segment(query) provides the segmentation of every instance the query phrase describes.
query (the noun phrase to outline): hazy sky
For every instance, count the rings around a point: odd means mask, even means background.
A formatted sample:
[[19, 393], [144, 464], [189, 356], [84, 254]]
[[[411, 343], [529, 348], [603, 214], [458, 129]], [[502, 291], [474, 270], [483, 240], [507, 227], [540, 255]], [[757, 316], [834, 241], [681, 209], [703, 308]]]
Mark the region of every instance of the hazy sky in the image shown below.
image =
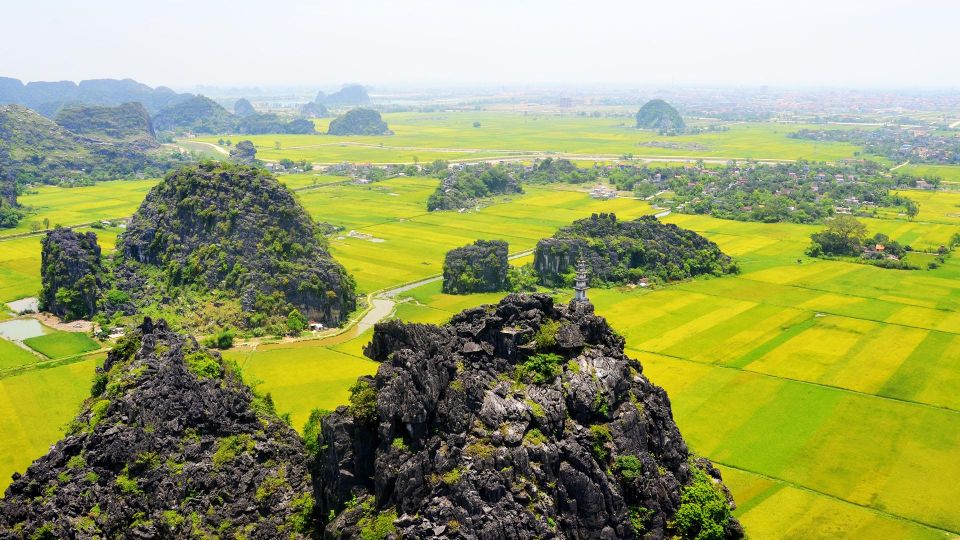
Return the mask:
[[333, 87], [349, 80], [369, 84], [457, 85], [467, 83], [606, 83], [641, 86], [651, 84], [914, 87], [960, 87], [960, 44], [960, 0], [806, 0], [802, 1], [688, 0], [574, 0], [340, 0], [336, 2], [299, 0], [4, 0], [0, 18], [0, 74], [28, 80], [78, 80], [88, 78], [133, 78], [152, 85], [312, 85]]

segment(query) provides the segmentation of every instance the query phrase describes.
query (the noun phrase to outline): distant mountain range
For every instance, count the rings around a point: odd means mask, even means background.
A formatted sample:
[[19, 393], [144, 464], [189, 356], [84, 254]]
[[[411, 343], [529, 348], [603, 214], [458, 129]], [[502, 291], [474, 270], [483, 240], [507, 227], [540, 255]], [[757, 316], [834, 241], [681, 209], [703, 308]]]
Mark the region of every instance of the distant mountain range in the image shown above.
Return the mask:
[[25, 84], [16, 78], [0, 77], [0, 104], [13, 104], [24, 105], [52, 119], [64, 106], [77, 104], [90, 105], [113, 106], [131, 102], [139, 102], [151, 113], [155, 113], [164, 108], [191, 98], [192, 94], [178, 93], [169, 88], [161, 86], [154, 88], [130, 79], [103, 79], [87, 80], [76, 83], [70, 81], [48, 82], [30, 82]]

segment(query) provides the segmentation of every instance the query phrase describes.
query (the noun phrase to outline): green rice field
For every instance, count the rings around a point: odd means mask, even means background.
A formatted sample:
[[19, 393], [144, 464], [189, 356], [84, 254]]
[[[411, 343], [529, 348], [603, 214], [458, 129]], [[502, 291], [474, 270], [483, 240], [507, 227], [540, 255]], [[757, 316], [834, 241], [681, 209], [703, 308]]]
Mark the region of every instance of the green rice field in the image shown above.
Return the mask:
[[52, 331], [54, 332], [24, 340], [25, 345], [51, 359], [58, 359], [77, 355], [99, 349], [100, 345], [84, 333], [74, 332]]
[[[515, 156], [536, 152], [571, 153], [586, 156], [619, 156], [628, 152], [638, 157], [680, 157], [726, 159], [834, 160], [852, 157], [859, 148], [846, 143], [818, 142], [787, 138], [787, 134], [807, 126], [794, 124], [752, 123], [733, 124], [728, 131], [680, 136], [659, 136], [655, 132], [635, 130], [629, 117], [592, 118], [569, 115], [505, 112], [439, 112], [435, 113], [387, 113], [383, 118], [394, 132], [394, 136], [340, 137], [321, 135], [276, 135], [242, 136], [254, 142], [260, 159], [277, 160], [282, 158], [303, 159], [317, 163], [333, 163], [348, 161], [377, 163], [431, 161], [436, 159], [465, 160]], [[325, 132], [330, 119], [316, 120], [317, 131]], [[195, 139], [215, 144], [222, 136]], [[471, 127], [479, 121], [481, 128]]]

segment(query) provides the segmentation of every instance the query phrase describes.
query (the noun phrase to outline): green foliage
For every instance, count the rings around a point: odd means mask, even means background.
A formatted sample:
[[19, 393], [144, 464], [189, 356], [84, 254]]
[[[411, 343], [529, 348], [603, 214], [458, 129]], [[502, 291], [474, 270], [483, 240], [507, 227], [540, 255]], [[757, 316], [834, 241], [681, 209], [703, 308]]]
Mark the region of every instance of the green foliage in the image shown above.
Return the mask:
[[623, 455], [617, 457], [614, 461], [614, 469], [622, 478], [630, 480], [642, 477], [642, 462], [638, 457], [631, 455]]
[[114, 483], [125, 493], [132, 494], [137, 494], [142, 493], [136, 478], [131, 478], [129, 475], [128, 469], [124, 469], [124, 472], [117, 476]]
[[308, 320], [296, 309], [289, 312], [286, 323], [288, 331], [291, 335], [296, 336], [303, 332], [308, 326]]
[[186, 518], [176, 510], [166, 510], [162, 512], [164, 523], [171, 529], [175, 529], [185, 522]]
[[647, 525], [647, 521], [653, 515], [654, 511], [641, 506], [636, 507], [628, 507], [628, 516], [633, 530], [636, 535], [640, 536], [646, 531]]
[[389, 536], [396, 533], [396, 527], [394, 524], [398, 517], [395, 509], [391, 509], [374, 515], [368, 515], [357, 521], [360, 528], [360, 538], [363, 540], [384, 540]]
[[375, 389], [369, 381], [365, 379], [359, 379], [350, 389], [350, 411], [354, 418], [359, 422], [370, 425], [376, 422], [377, 416], [377, 394]]
[[249, 434], [240, 434], [238, 435], [232, 435], [218, 439], [216, 443], [215, 450], [212, 459], [215, 468], [218, 468], [232, 461], [240, 454], [254, 451], [255, 443]]
[[307, 421], [303, 429], [303, 436], [304, 446], [311, 455], [316, 456], [319, 451], [319, 437], [322, 427], [322, 418], [327, 415], [330, 411], [315, 408], [311, 411]]
[[665, 282], [686, 279], [701, 275], [719, 275], [739, 273], [739, 268], [716, 244], [693, 231], [662, 223], [653, 216], [644, 216], [631, 221], [618, 220], [615, 214], [599, 213], [558, 230], [552, 237], [538, 242], [535, 252], [534, 266], [544, 286], [571, 286], [575, 262], [583, 255], [587, 259], [590, 284], [598, 285], [638, 282], [642, 279]]
[[235, 330], [228, 328], [220, 330], [215, 334], [204, 339], [202, 343], [206, 347], [219, 349], [223, 350], [231, 348], [233, 346], [235, 335]]
[[530, 399], [524, 400], [528, 407], [530, 407], [532, 413], [536, 418], [541, 419], [546, 418], [546, 413], [543, 407], [538, 403]]
[[402, 437], [397, 437], [392, 440], [391, 445], [392, 448], [400, 450], [405, 452], [409, 452], [410, 450], [409, 446], [406, 442]]
[[528, 431], [524, 434], [523, 441], [526, 444], [532, 446], [537, 446], [544, 445], [548, 442], [548, 438], [537, 428], [533, 428]]
[[464, 450], [465, 454], [482, 459], [490, 459], [495, 453], [495, 448], [490, 443], [483, 440], [478, 440], [466, 446]]
[[289, 519], [292, 531], [303, 534], [308, 533], [312, 527], [314, 504], [314, 499], [311, 493], [303, 493], [292, 500], [291, 504], [294, 511]]
[[275, 472], [267, 474], [257, 488], [255, 495], [256, 502], [263, 502], [268, 498], [282, 489], [289, 486], [286, 476], [286, 472], [285, 467], [280, 466]]
[[537, 290], [539, 279], [531, 264], [527, 264], [517, 267], [511, 266], [508, 270], [508, 274], [507, 278], [508, 284], [508, 290], [511, 292], [533, 292]]
[[722, 540], [724, 536], [724, 528], [731, 516], [730, 508], [726, 497], [705, 471], [696, 466], [691, 466], [692, 482], [684, 487], [681, 496], [681, 504], [673, 519], [673, 526], [684, 540]]
[[92, 431], [100, 422], [104, 417], [111, 402], [107, 399], [102, 399], [94, 402], [90, 408], [90, 412], [89, 429]]
[[825, 229], [821, 232], [811, 235], [812, 244], [807, 253], [813, 256], [825, 255], [844, 256], [858, 256], [862, 251], [864, 241], [866, 237], [866, 226], [861, 222], [851, 216], [845, 215], [840, 215], [827, 222]]
[[463, 472], [462, 467], [457, 467], [448, 471], [441, 476], [441, 480], [444, 484], [451, 485], [457, 483], [461, 479]]
[[551, 382], [562, 372], [563, 358], [556, 354], [547, 353], [543, 354], [537, 354], [530, 357], [517, 367], [515, 371], [515, 379], [520, 382], [531, 382], [537, 384], [547, 384]]
[[86, 461], [83, 455], [79, 454], [71, 457], [67, 462], [67, 467], [70, 469], [75, 469], [82, 468], [86, 466]]
[[486, 164], [482, 164], [451, 171], [447, 170], [440, 173], [445, 177], [435, 192], [430, 195], [427, 202], [427, 211], [444, 210], [455, 210], [473, 207], [482, 199], [490, 196], [523, 193], [522, 189], [518, 181], [511, 173], [511, 167], [504, 165], [493, 166]]
[[205, 350], [199, 350], [189, 354], [184, 357], [184, 361], [189, 371], [201, 379], [215, 379], [223, 376], [223, 367], [220, 361]]
[[591, 437], [593, 442], [592, 448], [592, 452], [597, 460], [601, 462], [606, 462], [609, 456], [609, 451], [606, 447], [606, 444], [612, 441], [612, 435], [608, 426], [604, 424], [596, 424], [590, 426]]
[[225, 133], [231, 131], [234, 126], [234, 121], [232, 115], [216, 102], [204, 96], [196, 96], [189, 99], [164, 108], [154, 116], [153, 121], [156, 131], [204, 133]]
[[556, 346], [556, 336], [558, 331], [562, 324], [562, 321], [549, 319], [543, 322], [534, 336], [534, 340], [536, 343], [538, 349], [549, 349]]
[[91, 396], [94, 397], [100, 396], [106, 388], [108, 382], [108, 378], [107, 374], [100, 371], [97, 371], [94, 376], [94, 377], [91, 389]]

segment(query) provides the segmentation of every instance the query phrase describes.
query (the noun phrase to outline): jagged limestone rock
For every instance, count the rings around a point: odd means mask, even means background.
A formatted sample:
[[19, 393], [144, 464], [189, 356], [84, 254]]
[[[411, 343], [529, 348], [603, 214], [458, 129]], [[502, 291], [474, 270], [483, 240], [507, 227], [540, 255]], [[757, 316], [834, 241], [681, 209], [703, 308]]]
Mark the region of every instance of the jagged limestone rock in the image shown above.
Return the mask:
[[478, 240], [472, 244], [451, 250], [446, 253], [443, 269], [442, 292], [449, 294], [463, 294], [502, 291], [508, 289], [508, 274], [509, 266], [507, 242], [498, 240]]
[[45, 235], [42, 241], [41, 258], [41, 277], [42, 287], [39, 299], [39, 306], [42, 311], [47, 311], [68, 320], [89, 318], [96, 313], [99, 296], [104, 289], [105, 279], [105, 271], [96, 234], [92, 232], [80, 233], [64, 228], [58, 227]]
[[315, 480], [318, 509], [328, 538], [359, 538], [373, 531], [391, 531], [403, 538], [531, 539], [536, 538], [693, 538], [705, 530], [704, 538], [740, 538], [744, 532], [730, 513], [733, 503], [715, 468], [690, 454], [673, 420], [668, 396], [644, 376], [641, 364], [623, 353], [624, 342], [587, 303], [556, 305], [547, 295], [509, 295], [497, 305], [464, 310], [444, 326], [390, 322], [378, 324], [365, 354], [382, 363], [375, 378], [362, 379], [354, 389], [350, 407], [342, 407], [321, 420]]
[[311, 534], [313, 509], [307, 454], [298, 435], [273, 413], [270, 400], [255, 395], [241, 380], [234, 364], [223, 362], [218, 353], [201, 348], [194, 339], [170, 331], [165, 322], [146, 319], [140, 328], [117, 344], [98, 373], [93, 391], [66, 436], [22, 475], [16, 474], [0, 504], [0, 538], [182, 538], [226, 533], [253, 538], [305, 538]]

